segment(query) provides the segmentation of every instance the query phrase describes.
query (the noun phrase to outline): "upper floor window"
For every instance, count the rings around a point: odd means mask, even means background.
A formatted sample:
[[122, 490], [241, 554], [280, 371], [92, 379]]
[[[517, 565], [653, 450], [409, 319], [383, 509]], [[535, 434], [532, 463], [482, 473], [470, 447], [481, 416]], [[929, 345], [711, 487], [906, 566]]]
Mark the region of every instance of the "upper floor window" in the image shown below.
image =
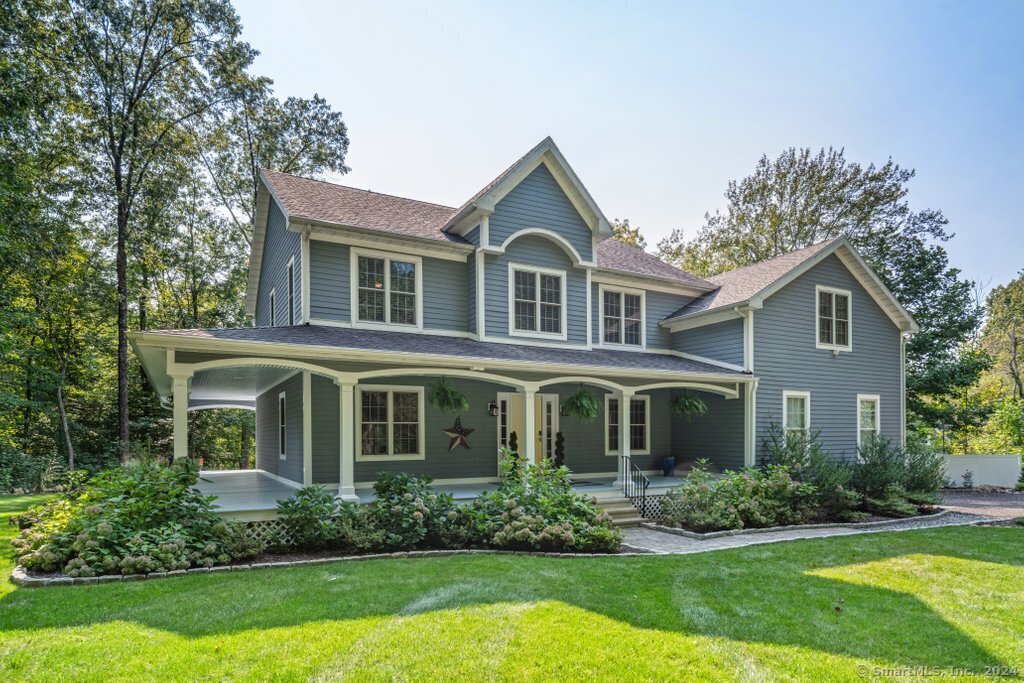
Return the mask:
[[644, 342], [644, 297], [642, 292], [637, 292], [617, 290], [607, 290], [602, 287], [601, 291], [602, 295], [602, 340], [604, 344], [635, 346], [643, 346]]
[[851, 295], [849, 291], [818, 286], [816, 289], [817, 297], [817, 347], [839, 350], [851, 350]]
[[549, 337], [566, 339], [565, 322], [565, 272], [517, 265], [511, 265], [510, 270], [509, 297], [510, 301], [510, 333], [514, 335]]
[[353, 249], [353, 266], [355, 277], [355, 305], [356, 321], [360, 323], [412, 326], [417, 327], [421, 326], [421, 303], [420, 298], [421, 282], [420, 259], [408, 257], [394, 258], [389, 255], [372, 252], [358, 252]]

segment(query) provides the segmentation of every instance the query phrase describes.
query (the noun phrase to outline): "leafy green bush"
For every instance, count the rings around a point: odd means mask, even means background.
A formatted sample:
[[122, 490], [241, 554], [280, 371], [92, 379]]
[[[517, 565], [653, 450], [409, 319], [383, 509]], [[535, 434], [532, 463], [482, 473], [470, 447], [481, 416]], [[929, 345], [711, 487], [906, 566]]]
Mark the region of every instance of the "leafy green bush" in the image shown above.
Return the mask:
[[814, 517], [816, 489], [813, 485], [796, 481], [791, 477], [787, 468], [779, 465], [771, 465], [762, 470], [750, 469], [727, 471], [717, 480], [707, 471], [707, 461], [698, 461], [683, 485], [671, 491], [663, 504], [666, 522], [700, 532], [728, 529], [757, 528], [804, 523]]
[[434, 493], [430, 488], [431, 478], [411, 476], [407, 474], [383, 473], [374, 485], [375, 499], [369, 506], [369, 523], [382, 534], [382, 547], [388, 549], [410, 549], [420, 547], [458, 547], [464, 540], [463, 527], [459, 512], [451, 495]]
[[820, 432], [806, 433], [785, 430], [775, 422], [769, 425], [767, 438], [764, 443], [765, 460], [769, 463], [786, 467], [793, 479], [815, 486], [816, 517], [822, 520], [839, 521], [860, 521], [866, 516], [859, 509], [862, 504], [862, 496], [850, 486], [853, 475], [853, 465], [832, 456], [820, 443]]
[[372, 527], [365, 509], [355, 503], [343, 503], [333, 493], [318, 484], [297, 490], [293, 497], [278, 503], [278, 517], [285, 529], [284, 537], [289, 541], [278, 544], [280, 549], [296, 548], [304, 550], [335, 549], [358, 552], [372, 550], [383, 544], [384, 534]]
[[612, 526], [610, 517], [596, 506], [593, 500], [572, 490], [569, 469], [555, 466], [547, 458], [537, 465], [515, 466], [514, 454], [506, 450], [501, 461], [502, 485], [495, 491], [481, 493], [463, 512], [463, 524], [471, 544], [482, 546], [528, 550], [592, 552], [615, 552], [621, 544], [622, 534]]
[[65, 492], [62, 496], [24, 516], [18, 523], [26, 527], [13, 543], [22, 565], [47, 572], [62, 569], [71, 576], [119, 573], [127, 574], [223, 564], [262, 552], [262, 546], [247, 539], [240, 528], [224, 521], [213, 511], [210, 500], [193, 489], [197, 472], [189, 462], [170, 468], [142, 464], [110, 470]]

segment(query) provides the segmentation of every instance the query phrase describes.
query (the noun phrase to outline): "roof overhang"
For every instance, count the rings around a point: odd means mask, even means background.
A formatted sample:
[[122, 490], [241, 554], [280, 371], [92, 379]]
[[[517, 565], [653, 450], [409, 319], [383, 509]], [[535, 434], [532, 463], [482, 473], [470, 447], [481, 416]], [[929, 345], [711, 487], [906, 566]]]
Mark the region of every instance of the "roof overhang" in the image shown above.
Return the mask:
[[854, 246], [844, 237], [840, 237], [827, 247], [819, 251], [795, 267], [747, 300], [690, 314], [662, 320], [660, 325], [674, 332], [702, 326], [742, 316], [741, 310], [763, 308], [764, 301], [834, 253], [902, 333], [917, 333], [920, 328], [914, 319], [868, 265]]
[[498, 202], [543, 163], [551, 173], [561, 188], [598, 239], [604, 239], [612, 235], [611, 224], [551, 138], [547, 137], [543, 140], [504, 174], [501, 180], [475, 201], [469, 204], [449, 220], [442, 230], [462, 235], [477, 225], [483, 216], [489, 216], [494, 210]]

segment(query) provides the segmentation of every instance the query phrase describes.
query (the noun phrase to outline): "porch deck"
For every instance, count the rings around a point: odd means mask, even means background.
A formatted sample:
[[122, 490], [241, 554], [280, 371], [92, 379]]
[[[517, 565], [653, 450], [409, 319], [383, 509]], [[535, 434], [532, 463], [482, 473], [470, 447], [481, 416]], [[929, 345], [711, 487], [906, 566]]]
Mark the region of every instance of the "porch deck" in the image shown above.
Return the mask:
[[[238, 521], [256, 521], [276, 518], [277, 501], [291, 497], [301, 485], [285, 482], [261, 470], [243, 470], [215, 471], [201, 471], [195, 488], [204, 495], [217, 497], [214, 503], [217, 512], [223, 516]], [[614, 497], [621, 491], [614, 483], [614, 477], [589, 477], [573, 481], [573, 488], [578, 492], [598, 498]], [[436, 485], [431, 488], [440, 493], [449, 493], [457, 500], [470, 500], [481, 492], [496, 489], [498, 485], [496, 481], [491, 483]], [[684, 477], [651, 475], [649, 494], [656, 495], [683, 483]], [[359, 501], [364, 504], [372, 501], [374, 497], [373, 489], [356, 489]]]

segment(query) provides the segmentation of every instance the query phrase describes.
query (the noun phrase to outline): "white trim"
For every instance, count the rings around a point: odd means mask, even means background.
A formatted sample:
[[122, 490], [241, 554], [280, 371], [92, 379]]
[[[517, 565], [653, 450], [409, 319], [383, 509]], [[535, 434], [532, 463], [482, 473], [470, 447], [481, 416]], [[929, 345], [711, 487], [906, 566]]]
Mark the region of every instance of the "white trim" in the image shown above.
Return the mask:
[[[599, 326], [599, 338], [595, 346], [617, 350], [647, 350], [647, 337], [646, 333], [647, 317], [646, 294], [645, 290], [599, 284], [598, 308]], [[640, 345], [625, 344], [625, 315], [624, 298], [627, 294], [640, 296]], [[606, 293], [611, 293], [619, 295], [621, 334], [622, 342], [607, 342], [605, 338], [605, 321], [604, 302]]]
[[302, 404], [303, 412], [303, 485], [308, 486], [312, 484], [312, 391], [311, 373], [303, 370], [303, 400]]
[[[567, 340], [567, 288], [568, 284], [567, 271], [515, 262], [508, 262], [508, 332], [509, 336], [545, 339]], [[515, 275], [516, 271], [534, 274], [535, 284], [534, 319], [538, 330], [520, 330], [515, 327]], [[542, 302], [541, 291], [541, 275], [555, 276], [560, 279], [560, 333], [548, 333], [540, 331]]]
[[907, 333], [900, 334], [900, 440], [901, 446], [906, 447], [906, 344], [910, 335]]
[[624, 439], [631, 440], [631, 415], [629, 411], [632, 400], [645, 402], [645, 449], [635, 450], [630, 447], [630, 456], [637, 455], [649, 455], [651, 451], [651, 425], [650, 394], [635, 394], [623, 396], [608, 393], [604, 395], [605, 402], [603, 438], [606, 456], [618, 456], [621, 452], [621, 447], [609, 451], [608, 446], [609, 439], [608, 430], [610, 426], [609, 415], [609, 404], [611, 400], [619, 401], [619, 426], [620, 443]]
[[219, 409], [234, 409], [247, 410], [255, 412], [255, 405], [242, 405], [234, 403], [224, 402], [219, 403], [196, 405], [189, 405], [188, 412], [192, 412], [204, 410]]
[[302, 233], [302, 238], [300, 254], [301, 268], [301, 306], [300, 323], [308, 323], [311, 317], [310, 269], [310, 254], [309, 231], [307, 230]]
[[346, 226], [310, 223], [307, 228], [312, 240], [345, 245], [354, 248], [363, 248], [393, 250], [396, 256], [414, 255], [465, 263], [475, 249], [471, 245], [432, 239], [423, 239], [410, 235], [398, 235], [372, 230], [362, 230]]
[[784, 390], [782, 393], [782, 425], [784, 433], [790, 430], [788, 426], [788, 407], [787, 409], [788, 398], [803, 398], [805, 402], [804, 407], [804, 431], [809, 435], [811, 431], [811, 393], [807, 391], [798, 391]]
[[496, 247], [488, 245], [483, 245], [477, 250], [492, 255], [499, 256], [506, 253], [509, 244], [520, 237], [532, 235], [538, 235], [546, 238], [556, 243], [570, 258], [575, 267], [596, 267], [596, 261], [583, 259], [574, 246], [564, 237], [556, 232], [549, 229], [536, 227], [530, 227], [518, 230], [507, 237], [502, 244]]
[[268, 300], [269, 314], [269, 326], [272, 327], [276, 326], [276, 287], [272, 288], [271, 289]]
[[[447, 479], [436, 479], [431, 482], [431, 486], [457, 485], [466, 484], [500, 484], [500, 477], [496, 474], [488, 477], [451, 478]], [[355, 488], [361, 490], [372, 489], [376, 481], [360, 481], [355, 483]], [[329, 484], [324, 486], [330, 486]]]
[[856, 406], [857, 414], [857, 447], [860, 448], [862, 444], [861, 437], [862, 426], [861, 421], [861, 401], [873, 401], [875, 406], [875, 435], [881, 435], [881, 429], [880, 394], [857, 394], [857, 402]]
[[[826, 285], [816, 285], [814, 301], [815, 323], [815, 346], [819, 349], [848, 352], [852, 351], [853, 323], [852, 300], [852, 291]], [[832, 332], [833, 343], [821, 343], [820, 338], [820, 297], [822, 293], [832, 294], [833, 327]], [[845, 296], [847, 300], [847, 344], [843, 345], [835, 343], [836, 335], [835, 321], [839, 321], [836, 315], [836, 296]]]
[[659, 325], [667, 328], [672, 332], [678, 332], [736, 319], [743, 316], [738, 312], [739, 306], [715, 309], [700, 313], [692, 314], [685, 317], [660, 321]]
[[497, 392], [495, 398], [499, 412], [498, 416], [495, 418], [496, 422], [496, 446], [498, 450], [499, 462], [501, 456], [500, 451], [503, 446], [501, 442], [501, 426], [500, 421], [502, 417], [501, 402], [506, 400], [508, 409], [506, 414], [508, 433], [509, 437], [514, 430], [511, 419], [512, 397], [517, 397], [522, 396], [516, 392]]
[[[423, 327], [423, 301], [425, 294], [423, 290], [423, 270], [422, 259], [418, 256], [409, 256], [388, 252], [351, 247], [350, 252], [350, 319], [352, 328], [365, 329], [421, 331]], [[385, 321], [363, 321], [358, 318], [359, 283], [358, 261], [360, 257], [384, 260], [384, 301]], [[390, 275], [390, 264], [392, 260], [415, 265], [415, 307], [416, 323], [413, 325], [389, 322], [391, 318]]]
[[744, 316], [744, 325], [743, 329], [744, 341], [744, 370], [750, 372], [754, 372], [754, 309], [748, 307], [737, 309]]
[[286, 270], [287, 312], [286, 319], [288, 326], [294, 326], [296, 323], [295, 302], [295, 258], [293, 254], [290, 258], [286, 266]]
[[591, 268], [594, 282], [606, 284], [616, 287], [623, 287], [642, 288], [647, 291], [672, 294], [678, 296], [687, 296], [700, 297], [715, 288], [701, 288], [678, 281], [645, 274], [600, 267]]
[[[425, 460], [425, 445], [426, 435], [425, 412], [425, 387], [408, 385], [386, 385], [358, 384], [355, 388], [356, 397], [354, 402], [355, 420], [355, 430], [354, 435], [356, 443], [355, 456], [355, 462], [372, 462], [379, 461], [383, 462]], [[387, 425], [388, 455], [363, 455], [362, 450], [361, 434], [362, 420], [362, 395], [364, 391], [379, 392], [387, 392]], [[394, 392], [418, 394], [418, 424], [417, 453], [393, 455], [393, 437], [394, 425], [392, 408], [393, 396]]]
[[474, 302], [476, 314], [476, 334], [480, 337], [486, 336], [486, 308], [485, 304], [486, 298], [486, 256], [481, 252], [477, 252], [475, 256], [475, 302]]
[[[587, 343], [592, 348], [594, 344], [593, 335], [593, 324], [592, 315], [593, 311], [592, 292], [593, 288], [592, 277], [592, 269], [586, 269], [586, 326], [587, 330], [586, 335]], [[595, 249], [594, 253], [596, 254], [596, 236], [591, 237], [595, 244]]]
[[277, 410], [277, 436], [278, 454], [280, 460], [287, 460], [288, 435], [287, 412], [288, 408], [287, 391], [283, 391], [278, 393]]
[[[739, 372], [746, 372], [746, 368], [741, 365], [734, 364], [698, 355], [680, 351], [670, 350], [668, 353], [675, 356], [734, 371]], [[647, 351], [656, 353], [660, 350], [654, 349], [650, 349]]]
[[756, 459], [756, 397], [758, 385], [756, 382], [746, 385], [744, 393], [744, 467], [755, 467]]

